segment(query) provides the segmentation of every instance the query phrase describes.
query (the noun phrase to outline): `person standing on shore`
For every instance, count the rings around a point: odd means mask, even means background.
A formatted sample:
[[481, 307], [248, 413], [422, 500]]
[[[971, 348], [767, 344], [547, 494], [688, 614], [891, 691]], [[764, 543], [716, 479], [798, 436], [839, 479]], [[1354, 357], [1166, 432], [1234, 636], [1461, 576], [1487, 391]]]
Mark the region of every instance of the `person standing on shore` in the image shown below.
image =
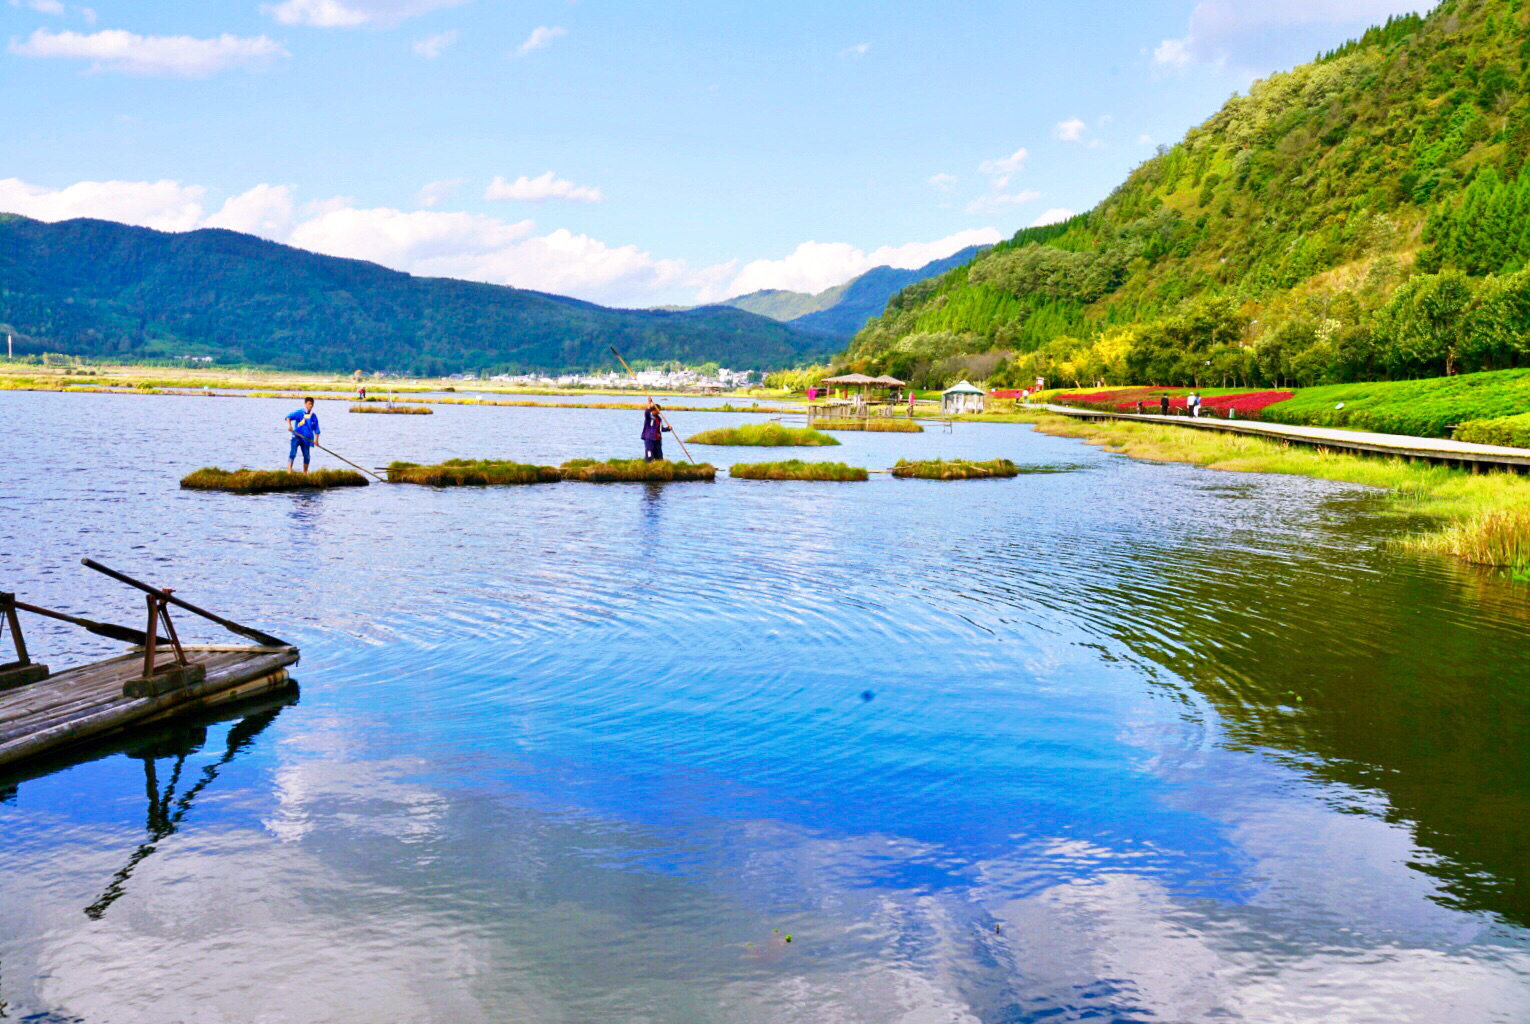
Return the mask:
[[673, 430], [663, 420], [658, 405], [651, 401], [644, 413], [644, 424], [641, 436], [645, 445], [645, 462], [663, 461], [662, 432]]
[[1168, 416], [1170, 412], [1170, 400], [1166, 393], [1160, 396], [1160, 415]]
[[319, 421], [314, 409], [315, 401], [311, 396], [303, 399], [303, 408], [287, 415], [286, 420], [291, 438], [288, 471], [293, 472], [293, 464], [300, 447], [302, 451], [304, 474], [309, 471], [312, 444], [317, 441], [320, 433]]

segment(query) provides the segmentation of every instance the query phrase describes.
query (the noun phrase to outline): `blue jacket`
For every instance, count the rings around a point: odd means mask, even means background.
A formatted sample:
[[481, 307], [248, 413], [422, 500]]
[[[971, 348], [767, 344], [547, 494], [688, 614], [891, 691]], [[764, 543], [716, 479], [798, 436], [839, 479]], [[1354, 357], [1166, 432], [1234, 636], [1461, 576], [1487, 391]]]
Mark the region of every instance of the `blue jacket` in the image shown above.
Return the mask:
[[311, 443], [320, 432], [317, 414], [300, 409], [289, 414], [286, 419], [293, 422], [293, 430], [297, 437]]

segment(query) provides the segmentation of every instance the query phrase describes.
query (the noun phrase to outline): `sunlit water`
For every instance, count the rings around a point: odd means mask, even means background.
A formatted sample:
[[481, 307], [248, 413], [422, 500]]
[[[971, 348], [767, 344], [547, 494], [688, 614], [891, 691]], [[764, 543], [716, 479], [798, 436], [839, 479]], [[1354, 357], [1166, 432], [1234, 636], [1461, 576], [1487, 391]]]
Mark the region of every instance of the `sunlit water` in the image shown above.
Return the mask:
[[[0, 393], [0, 587], [42, 604], [137, 624], [140, 596], [77, 565], [86, 554], [300, 644], [298, 702], [156, 733], [0, 782], [0, 1019], [103, 1022], [904, 1021], [1512, 1022], [1530, 1021], [1530, 587], [1384, 547], [1389, 524], [1370, 492], [1296, 478], [1237, 476], [1132, 461], [1016, 426], [968, 425], [916, 435], [842, 434], [843, 448], [776, 451], [692, 448], [716, 464], [798, 455], [885, 469], [900, 457], [1004, 457], [1048, 471], [1008, 481], [815, 484], [752, 482], [434, 490], [404, 486], [254, 497], [178, 491], [179, 476], [202, 465], [285, 464], [282, 400]], [[433, 417], [353, 416], [323, 403], [324, 443], [363, 465], [483, 455], [546, 463], [640, 452], [635, 412], [440, 406]], [[69, 627], [28, 620], [33, 655], [62, 667], [113, 649]], [[746, 416], [677, 413], [682, 434], [745, 420]], [[181, 615], [180, 629], [214, 643], [228, 638]]]

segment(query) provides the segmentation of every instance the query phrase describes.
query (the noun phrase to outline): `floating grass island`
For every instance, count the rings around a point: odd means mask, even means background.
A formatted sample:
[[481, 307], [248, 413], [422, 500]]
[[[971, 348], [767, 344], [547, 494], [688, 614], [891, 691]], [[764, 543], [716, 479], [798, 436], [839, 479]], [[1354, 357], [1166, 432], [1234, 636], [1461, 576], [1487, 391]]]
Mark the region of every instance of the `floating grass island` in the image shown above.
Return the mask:
[[434, 409], [423, 405], [384, 405], [354, 404], [348, 410], [353, 413], [428, 415], [433, 414]]
[[737, 464], [731, 467], [730, 475], [736, 478], [758, 480], [782, 480], [848, 482], [867, 481], [869, 477], [868, 470], [839, 463], [814, 463], [797, 460], [751, 464]]
[[792, 428], [773, 423], [714, 429], [702, 432], [687, 439], [688, 443], [718, 446], [804, 447], [835, 446], [841, 444], [838, 440], [811, 428]]
[[285, 471], [264, 471], [245, 469], [234, 471], [208, 467], [196, 471], [181, 479], [181, 488], [188, 489], [224, 491], [238, 493], [260, 493], [367, 486], [369, 481], [356, 471], [325, 469], [304, 473]]
[[392, 462], [386, 471], [389, 483], [406, 483], [440, 487], [445, 486], [477, 486], [552, 483], [562, 479], [561, 473], [555, 467], [524, 464], [501, 460], [476, 460], [455, 459], [436, 465], [422, 465], [406, 462]]
[[1012, 461], [1002, 459], [979, 462], [959, 460], [899, 461], [892, 470], [893, 477], [938, 480], [951, 480], [1009, 478], [1018, 476], [1020, 471]]
[[716, 468], [709, 464], [679, 463], [660, 460], [649, 462], [639, 459], [614, 459], [603, 461], [588, 459], [577, 459], [565, 463], [559, 468], [563, 479], [582, 482], [600, 483], [619, 482], [660, 482], [713, 481], [716, 475]]
[[853, 431], [915, 433], [923, 432], [923, 426], [914, 421], [906, 419], [821, 419], [814, 421], [816, 429], [827, 431]]

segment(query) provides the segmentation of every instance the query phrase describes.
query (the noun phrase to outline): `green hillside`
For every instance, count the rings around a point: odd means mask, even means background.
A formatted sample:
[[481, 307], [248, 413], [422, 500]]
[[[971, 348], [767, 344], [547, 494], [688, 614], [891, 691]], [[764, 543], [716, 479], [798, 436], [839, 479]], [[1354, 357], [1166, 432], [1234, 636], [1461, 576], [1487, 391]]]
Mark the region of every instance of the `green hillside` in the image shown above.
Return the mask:
[[1434, 376], [1530, 365], [1530, 65], [1530, 13], [1520, 0], [1447, 0], [1426, 17], [1401, 16], [1307, 65], [1260, 82], [1136, 170], [1099, 206], [1062, 224], [1022, 231], [959, 269], [903, 290], [880, 318], [861, 330], [840, 362], [872, 374], [888, 372], [922, 386], [941, 386], [963, 376], [997, 386], [1027, 383], [1039, 375], [1059, 384], [1315, 385]]
[[205, 229], [176, 235], [92, 219], [47, 223], [0, 213], [0, 331], [15, 332], [18, 354], [51, 351], [96, 358], [136, 359], [208, 354], [222, 361], [304, 370], [387, 370], [428, 375], [465, 371], [573, 370], [614, 365], [607, 346], [616, 345], [628, 359], [763, 368], [786, 366], [826, 354], [832, 345], [823, 338], [745, 311], [722, 307], [680, 311], [618, 310], [544, 293], [449, 279], [420, 278], [359, 261], [322, 256], [229, 231]]

